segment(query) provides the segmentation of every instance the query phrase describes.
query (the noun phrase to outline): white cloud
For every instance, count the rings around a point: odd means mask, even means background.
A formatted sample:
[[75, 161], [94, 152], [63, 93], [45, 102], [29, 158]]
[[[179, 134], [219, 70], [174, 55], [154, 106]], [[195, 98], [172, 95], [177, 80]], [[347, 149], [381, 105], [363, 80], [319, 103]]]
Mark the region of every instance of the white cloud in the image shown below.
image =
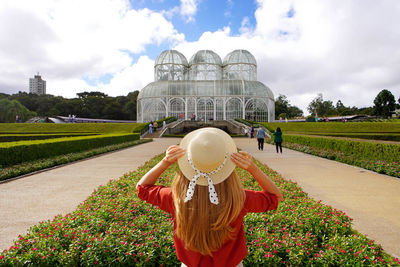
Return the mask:
[[187, 19], [187, 22], [192, 22], [194, 21], [194, 17], [197, 11], [197, 7], [199, 3], [199, 0], [180, 0], [181, 4], [180, 9], [180, 14]]
[[[306, 107], [319, 93], [323, 93], [324, 99], [335, 102], [340, 99], [345, 105], [363, 107], [373, 105], [373, 100], [380, 90], [387, 88], [395, 95], [396, 99], [400, 96], [400, 45], [400, 29], [396, 27], [400, 10], [400, 2], [395, 0], [378, 2], [370, 0], [364, 1], [357, 0], [340, 2], [332, 0], [321, 1], [317, 0], [300, 1], [290, 0], [257, 0], [258, 7], [255, 16], [257, 23], [253, 30], [245, 28], [246, 20], [242, 22], [243, 33], [233, 37], [229, 28], [213, 32], [206, 32], [195, 42], [184, 42], [175, 47], [189, 57], [199, 49], [211, 49], [223, 57], [232, 50], [240, 48], [247, 49], [256, 57], [258, 64], [258, 79], [271, 88], [276, 97], [280, 94], [286, 95], [292, 103], [306, 112]], [[288, 16], [291, 9], [294, 16]]]
[[101, 91], [109, 95], [126, 95], [130, 92], [136, 90], [140, 90], [148, 84], [149, 82], [154, 80], [154, 61], [146, 56], [141, 56], [137, 62], [131, 66], [116, 74], [112, 79], [109, 84], [99, 84], [99, 88], [101, 88]]
[[[0, 8], [0, 91], [8, 93], [27, 90], [29, 77], [39, 71], [48, 82], [48, 93], [72, 97], [84, 90], [102, 90], [109, 95], [125, 95], [130, 91], [141, 88], [153, 80], [153, 61], [145, 56], [132, 63], [132, 55], [143, 53], [148, 45], [165, 44], [180, 51], [189, 59], [198, 50], [211, 49], [223, 58], [234, 49], [247, 49], [256, 57], [258, 64], [258, 79], [271, 88], [276, 97], [280, 94], [286, 95], [292, 104], [306, 110], [307, 105], [321, 92], [326, 100], [336, 101], [340, 99], [346, 105], [362, 107], [372, 105], [374, 97], [384, 88], [389, 89], [398, 100], [400, 92], [400, 28], [396, 27], [400, 10], [400, 1], [394, 0], [379, 1], [371, 0], [338, 1], [332, 0], [310, 0], [306, 1], [288, 0], [257, 0], [257, 9], [255, 13], [256, 24], [251, 28], [244, 14], [239, 35], [228, 26], [214, 32], [206, 31], [194, 42], [185, 41], [184, 35], [178, 32], [167, 17], [178, 13], [192, 23], [198, 12], [199, 0], [181, 0], [180, 5], [167, 11], [154, 12], [148, 9], [132, 10], [128, 0], [89, 0], [85, 1], [71, 0], [1, 0]], [[82, 77], [97, 80], [104, 75], [113, 75], [109, 83], [90, 87]]]
[[165, 19], [162, 14], [146, 9], [136, 10], [130, 9], [129, 0], [90, 0], [86, 1], [72, 0], [61, 0], [57, 1], [45, 0], [36, 1], [24, 0], [3, 0], [0, 4], [0, 65], [0, 90], [6, 92], [27, 91], [28, 77], [39, 71], [48, 82], [47, 93], [52, 94], [66, 90], [81, 90], [79, 89], [70, 89], [72, 85], [84, 87], [86, 84], [81, 81], [85, 76], [94, 79], [106, 74], [119, 74], [131, 68], [132, 60], [131, 55], [144, 52], [146, 45], [168, 43], [174, 44], [183, 40], [185, 36], [177, 32], [172, 23]]

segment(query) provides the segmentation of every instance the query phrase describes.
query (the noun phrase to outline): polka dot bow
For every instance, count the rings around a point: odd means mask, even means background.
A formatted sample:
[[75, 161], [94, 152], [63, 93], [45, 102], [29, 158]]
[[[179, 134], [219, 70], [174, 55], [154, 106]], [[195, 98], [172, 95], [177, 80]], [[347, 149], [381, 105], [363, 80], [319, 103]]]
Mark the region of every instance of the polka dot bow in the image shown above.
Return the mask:
[[194, 193], [195, 189], [196, 183], [199, 177], [203, 176], [208, 179], [209, 196], [210, 202], [216, 205], [220, 204], [219, 203], [219, 200], [212, 180], [210, 176], [211, 175], [216, 173], [222, 169], [226, 162], [228, 157], [228, 153], [226, 151], [224, 160], [219, 167], [212, 171], [206, 173], [202, 172], [194, 166], [193, 162], [192, 162], [190, 153], [188, 151], [188, 162], [191, 167], [196, 171], [196, 175], [194, 176], [190, 182], [187, 190], [186, 197], [184, 201], [185, 203], [193, 198]]

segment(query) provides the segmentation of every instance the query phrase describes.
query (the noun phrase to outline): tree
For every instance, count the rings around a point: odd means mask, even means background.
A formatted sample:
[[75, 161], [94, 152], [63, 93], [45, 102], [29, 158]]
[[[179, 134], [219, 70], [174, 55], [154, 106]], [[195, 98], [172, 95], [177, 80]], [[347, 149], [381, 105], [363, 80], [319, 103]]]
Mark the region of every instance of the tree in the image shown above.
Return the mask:
[[387, 117], [391, 116], [391, 114], [395, 109], [395, 99], [393, 95], [389, 90], [385, 89], [383, 89], [376, 97], [374, 100], [374, 111], [375, 115]]
[[91, 96], [103, 98], [107, 97], [107, 95], [103, 93], [98, 91], [88, 92], [84, 91], [86, 92], [78, 93], [77, 94], [79, 98], [86, 98]]
[[346, 110], [347, 109], [344, 105], [341, 100], [338, 100], [336, 104], [336, 109], [339, 114], [340, 114]]
[[309, 104], [307, 108], [308, 110], [313, 116], [318, 115], [319, 117], [326, 116], [332, 114], [332, 111], [335, 111], [335, 107], [333, 105], [332, 101], [325, 101], [323, 100], [323, 96], [322, 94], [318, 94], [318, 96]]
[[36, 113], [30, 111], [18, 101], [16, 100], [10, 100], [6, 98], [2, 98], [4, 99], [0, 99], [0, 122], [4, 122], [8, 123], [15, 122], [16, 118], [17, 114], [20, 119], [21, 117], [21, 121], [25, 121], [37, 115], [36, 114]]
[[0, 93], [0, 99], [7, 98], [9, 97], [9, 95], [4, 93]]
[[284, 112], [286, 115], [289, 104], [289, 101], [288, 101], [286, 96], [284, 95], [279, 95], [279, 96], [275, 101], [275, 109], [276, 119], [279, 119], [279, 115], [280, 117]]
[[126, 114], [128, 120], [136, 120], [137, 118], [137, 99], [139, 92], [139, 91], [135, 90], [137, 91], [131, 92], [129, 93], [127, 97], [128, 98], [128, 102], [124, 104], [123, 108], [124, 114]]
[[67, 116], [71, 114], [81, 117], [104, 119], [127, 120], [136, 120], [136, 116], [137, 98], [140, 91], [134, 91], [125, 96], [110, 97], [101, 92], [86, 92], [78, 93], [78, 98], [69, 99], [58, 96], [57, 97], [50, 95], [38, 95], [25, 92], [19, 92], [13, 95], [9, 95], [0, 93], [0, 99], [7, 99], [11, 101], [15, 100], [19, 102], [29, 110], [36, 112], [38, 116]]
[[289, 101], [285, 95], [279, 95], [279, 96], [275, 101], [275, 109], [276, 119], [279, 119], [280, 117], [285, 118], [289, 118], [298, 117], [303, 115], [303, 111], [297, 107], [295, 106], [290, 106]]
[[299, 108], [296, 106], [289, 106], [287, 113], [288, 118], [300, 117], [303, 116], [303, 111]]

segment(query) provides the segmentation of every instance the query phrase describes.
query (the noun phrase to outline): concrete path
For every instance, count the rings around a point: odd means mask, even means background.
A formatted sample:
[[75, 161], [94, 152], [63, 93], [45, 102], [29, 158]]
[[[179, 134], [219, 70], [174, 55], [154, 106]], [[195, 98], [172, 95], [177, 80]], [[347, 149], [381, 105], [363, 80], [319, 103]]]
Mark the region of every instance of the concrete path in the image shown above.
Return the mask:
[[120, 177], [124, 174], [136, 169], [154, 156], [163, 152], [172, 144], [178, 144], [180, 139], [170, 138], [154, 139], [154, 141], [100, 156], [29, 176], [6, 183], [0, 184], [0, 251], [10, 247], [19, 234], [24, 234], [32, 226], [36, 224], [40, 221], [51, 219], [60, 214], [64, 215], [75, 210], [77, 206], [87, 198], [98, 186], [106, 184], [111, 179], [115, 179]]
[[[256, 158], [281, 174], [286, 178], [295, 181], [313, 198], [345, 212], [354, 219], [353, 224], [355, 229], [381, 244], [385, 250], [395, 256], [400, 254], [400, 179], [374, 173], [358, 168], [332, 161], [290, 150], [284, 148], [283, 154], [276, 154], [273, 146], [265, 145], [264, 151], [257, 151], [257, 143], [255, 139], [236, 138], [238, 147], [249, 152]], [[0, 184], [0, 250], [8, 248], [19, 234], [24, 234], [28, 228], [44, 220], [51, 219], [58, 214], [65, 214], [74, 210], [78, 204], [85, 200], [95, 188], [130, 171], [134, 170], [155, 155], [164, 152], [169, 145], [180, 143], [180, 139], [170, 138], [160, 138], [148, 143], [72, 164], [30, 176], [7, 183]]]
[[382, 245], [385, 250], [396, 257], [400, 257], [400, 179], [380, 174], [356, 167], [291, 150], [283, 148], [283, 154], [277, 154], [274, 146], [265, 144], [264, 151], [257, 150], [257, 140], [240, 138], [235, 140], [238, 147], [249, 152], [257, 159], [264, 163], [287, 179], [297, 182], [309, 196], [316, 200], [320, 200], [324, 203], [344, 212], [353, 219], [353, 226], [356, 230]]

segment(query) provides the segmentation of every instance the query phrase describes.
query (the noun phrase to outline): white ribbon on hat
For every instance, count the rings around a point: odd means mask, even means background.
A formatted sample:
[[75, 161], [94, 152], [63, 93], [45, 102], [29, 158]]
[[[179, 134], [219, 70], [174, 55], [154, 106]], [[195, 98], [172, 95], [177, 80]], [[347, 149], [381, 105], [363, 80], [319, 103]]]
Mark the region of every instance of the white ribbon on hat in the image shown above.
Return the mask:
[[197, 174], [193, 177], [189, 184], [187, 191], [185, 200], [184, 201], [185, 203], [193, 198], [195, 188], [197, 179], [202, 176], [203, 176], [208, 179], [209, 196], [210, 202], [216, 205], [220, 204], [219, 203], [219, 200], [212, 180], [210, 176], [211, 175], [216, 173], [222, 169], [226, 162], [228, 157], [228, 152], [225, 153], [225, 157], [224, 160], [219, 167], [214, 170], [210, 172], [202, 172], [198, 169], [196, 168], [191, 159], [191, 156], [189, 150], [188, 153], [188, 162], [191, 167], [195, 170]]

